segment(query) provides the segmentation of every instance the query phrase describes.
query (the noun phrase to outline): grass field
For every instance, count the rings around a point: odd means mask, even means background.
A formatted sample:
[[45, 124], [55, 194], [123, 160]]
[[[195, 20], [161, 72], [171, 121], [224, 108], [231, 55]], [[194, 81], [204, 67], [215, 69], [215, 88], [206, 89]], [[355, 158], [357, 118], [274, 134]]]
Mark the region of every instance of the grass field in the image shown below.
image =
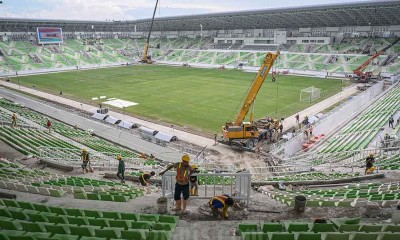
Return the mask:
[[[133, 66], [49, 74], [20, 77], [20, 84], [31, 88], [34, 83], [37, 89], [47, 92], [58, 94], [62, 89], [64, 97], [97, 105], [99, 103], [90, 99], [94, 97], [105, 96], [139, 103], [139, 105], [129, 107], [124, 110], [134, 116], [141, 116], [181, 126], [186, 126], [198, 130], [219, 131], [221, 126], [227, 121], [233, 121], [256, 74], [243, 72], [238, 70], [226, 70], [190, 68], [152, 65], [142, 66]], [[309, 103], [299, 102], [300, 90], [312, 86], [323, 89], [324, 93], [322, 100], [340, 91], [341, 87], [341, 81], [315, 78], [291, 76], [278, 76], [274, 84], [268, 76], [257, 97], [255, 105], [255, 119], [266, 116], [281, 117], [287, 117], [317, 102]]]

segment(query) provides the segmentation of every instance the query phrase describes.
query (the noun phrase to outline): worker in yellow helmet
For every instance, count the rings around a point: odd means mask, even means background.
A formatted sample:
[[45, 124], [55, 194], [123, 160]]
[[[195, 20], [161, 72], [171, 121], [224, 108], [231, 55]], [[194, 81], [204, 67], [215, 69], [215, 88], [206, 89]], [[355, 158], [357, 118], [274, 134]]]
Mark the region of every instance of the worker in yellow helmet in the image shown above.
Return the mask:
[[89, 160], [89, 154], [85, 148], [83, 148], [82, 151], [81, 156], [82, 162], [81, 166], [84, 174], [89, 172], [88, 168]]
[[12, 124], [11, 124], [13, 128], [16, 128], [17, 126], [17, 120], [18, 118], [16, 114], [17, 113], [13, 113], [12, 118]]
[[[198, 180], [197, 176], [192, 176], [191, 174], [190, 179], [190, 195], [193, 196], [198, 196]], [[197, 173], [199, 172], [198, 169], [197, 165], [193, 164], [192, 166], [193, 170], [193, 173]]]
[[366, 164], [365, 175], [373, 173], [376, 169], [376, 167], [372, 165], [375, 161], [374, 155], [372, 152], [366, 159]]
[[[190, 160], [190, 156], [188, 154], [184, 154], [181, 159], [181, 161], [169, 166], [166, 170], [160, 172], [160, 176], [161, 176], [167, 171], [173, 168], [175, 168], [177, 173], [176, 176], [176, 182], [175, 186], [174, 199], [176, 202], [176, 206], [174, 210], [175, 211], [181, 211], [181, 209], [183, 213], [187, 213], [187, 203], [190, 195], [189, 192], [189, 182], [190, 176], [193, 172], [193, 168], [189, 165]], [[183, 196], [183, 202], [182, 204], [181, 195]]]

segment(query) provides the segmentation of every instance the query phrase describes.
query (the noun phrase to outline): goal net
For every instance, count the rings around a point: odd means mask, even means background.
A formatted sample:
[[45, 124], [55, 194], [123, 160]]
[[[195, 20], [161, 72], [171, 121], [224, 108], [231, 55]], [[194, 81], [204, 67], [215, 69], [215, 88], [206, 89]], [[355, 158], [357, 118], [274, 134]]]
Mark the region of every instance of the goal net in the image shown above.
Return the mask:
[[321, 96], [321, 89], [313, 86], [301, 90], [300, 93], [300, 100], [301, 102], [305, 101], [307, 102], [311, 102], [315, 100], [320, 98]]

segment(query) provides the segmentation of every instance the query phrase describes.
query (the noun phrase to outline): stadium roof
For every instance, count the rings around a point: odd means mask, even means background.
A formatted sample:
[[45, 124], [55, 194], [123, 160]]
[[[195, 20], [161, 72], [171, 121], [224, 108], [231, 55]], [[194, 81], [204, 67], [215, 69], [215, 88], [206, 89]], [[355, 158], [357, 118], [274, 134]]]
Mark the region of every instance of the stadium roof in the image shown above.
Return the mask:
[[[368, 2], [300, 7], [233, 12], [169, 17], [156, 18], [154, 24], [154, 31], [200, 31], [200, 24], [203, 30], [256, 29], [292, 29], [312, 27], [332, 27], [355, 26], [377, 26], [400, 25], [400, 1], [379, 1], [377, 2]], [[131, 21], [112, 21], [114, 22], [90, 21], [52, 20], [12, 19], [0, 19], [0, 31], [35, 31], [37, 27], [43, 26], [54, 27], [62, 27], [63, 31], [112, 32], [129, 32], [138, 31], [148, 31], [151, 19], [146, 19]]]

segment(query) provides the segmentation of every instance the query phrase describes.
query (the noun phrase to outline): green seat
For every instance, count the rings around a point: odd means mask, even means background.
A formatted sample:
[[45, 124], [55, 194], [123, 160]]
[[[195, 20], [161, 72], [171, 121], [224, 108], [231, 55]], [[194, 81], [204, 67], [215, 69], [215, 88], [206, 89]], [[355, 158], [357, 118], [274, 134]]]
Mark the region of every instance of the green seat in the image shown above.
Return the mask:
[[309, 227], [308, 223], [302, 223], [292, 222], [288, 222], [290, 223], [285, 223], [286, 230], [289, 232], [305, 232], [309, 231]]
[[127, 229], [131, 227], [131, 222], [128, 220], [109, 220], [108, 223], [109, 221], [109, 226], [111, 227]]
[[158, 222], [159, 218], [159, 215], [157, 214], [141, 214], [140, 216], [140, 220], [138, 221], [143, 221]]
[[146, 240], [147, 234], [150, 233], [146, 230], [140, 229], [132, 230], [133, 229], [129, 230], [122, 230], [121, 233], [121, 237], [122, 239], [131, 240]]
[[26, 209], [35, 210], [34, 205], [33, 207], [32, 203], [28, 202], [18, 202], [19, 206], [24, 209]]
[[34, 210], [41, 212], [50, 212], [50, 209], [45, 205], [37, 204], [33, 204], [34, 208]]
[[316, 233], [325, 232], [332, 232], [336, 231], [334, 227], [333, 223], [314, 223], [312, 228], [311, 231]]
[[85, 216], [83, 210], [81, 209], [71, 209], [67, 208], [66, 210], [65, 208], [66, 213], [68, 216], [79, 217]]
[[86, 196], [87, 194], [87, 199], [90, 200], [100, 200], [100, 198], [98, 194], [92, 193], [87, 193]]
[[9, 240], [36, 240], [36, 238], [32, 236], [23, 235], [21, 236], [8, 236]]
[[11, 218], [11, 214], [8, 212], [6, 208], [2, 206], [0, 209], [0, 216], [3, 217]]
[[349, 240], [350, 236], [350, 233], [343, 233], [333, 232], [329, 232], [325, 234], [327, 235], [326, 236], [324, 240]]
[[173, 231], [176, 225], [177, 224], [163, 223], [155, 223], [154, 228], [152, 229], [157, 230]]
[[28, 220], [28, 217], [24, 212], [20, 211], [21, 209], [14, 210], [12, 209], [8, 209], [8, 211], [11, 215], [12, 218], [22, 220]]
[[297, 240], [321, 240], [321, 233], [304, 232], [300, 232], [297, 238]]
[[295, 240], [295, 235], [293, 233], [281, 232], [273, 232], [272, 235], [271, 240]]
[[64, 208], [56, 207], [52, 207], [50, 206], [49, 208], [51, 213], [55, 213], [59, 215], [67, 215], [67, 214]]
[[[158, 222], [173, 223], [178, 223], [179, 219], [177, 216], [170, 216], [164, 215], [160, 215], [158, 221]], [[123, 219], [122, 217], [122, 213], [121, 215], [121, 219]], [[133, 218], [132, 220], [134, 220]]]
[[70, 224], [74, 224], [79, 226], [84, 225], [88, 225], [88, 219], [85, 217], [67, 217], [67, 219], [69, 223]]
[[352, 240], [377, 240], [379, 235], [378, 233], [363, 233], [358, 232], [354, 233], [354, 236]]
[[399, 240], [400, 238], [400, 233], [384, 233], [381, 239], [379, 240]]
[[258, 230], [258, 225], [256, 224], [240, 223], [242, 224], [238, 224], [237, 231], [240, 237], [243, 232], [257, 232]]
[[171, 236], [172, 235], [170, 231], [154, 230], [152, 231], [150, 231], [147, 237], [148, 240], [170, 240]]
[[103, 213], [103, 218], [114, 219], [121, 219], [120, 214], [117, 212], [103, 212], [102, 215]]
[[118, 229], [110, 228], [104, 228], [102, 229], [95, 229], [95, 236], [97, 237], [108, 238], [106, 239], [114, 238], [116, 239], [120, 238], [121, 233], [120, 232]]
[[85, 215], [86, 217], [97, 218], [102, 218], [103, 216], [101, 211], [93, 210], [84, 210]]
[[4, 197], [3, 201], [4, 205], [10, 207], [14, 207], [19, 208], [20, 206], [16, 200], [6, 199]]
[[272, 223], [264, 223], [262, 227], [262, 231], [265, 233], [270, 232], [281, 232], [283, 228], [282, 224], [280, 223], [270, 222]]
[[23, 230], [27, 232], [44, 232], [46, 231], [43, 225], [43, 223], [34, 223], [21, 221], [20, 223]]
[[360, 226], [359, 224], [344, 224], [340, 225], [340, 226], [338, 230], [341, 232], [357, 232], [359, 230]]
[[10, 237], [11, 236], [21, 236], [25, 234], [25, 232], [24, 231], [10, 230], [1, 230], [1, 234], [2, 233], [6, 236]]
[[71, 236], [72, 235], [85, 236], [90, 237], [94, 236], [94, 233], [95, 227], [89, 226], [74, 226], [70, 225], [69, 228]]
[[114, 196], [110, 195], [100, 195], [100, 200], [105, 201], [114, 201]]
[[[122, 220], [131, 220], [138, 221], [139, 219], [140, 214], [139, 216], [139, 214], [131, 213], [121, 213], [120, 215]], [[171, 216], [164, 216], [166, 217], [173, 217]], [[162, 217], [163, 217], [163, 216], [159, 216]]]
[[73, 194], [75, 199], [87, 199], [87, 197], [86, 193], [80, 192], [74, 192], [74, 194]]
[[14, 221], [0, 220], [0, 228], [3, 232], [4, 229], [9, 230], [19, 230], [21, 229], [20, 225], [17, 220], [16, 222], [14, 219]]
[[53, 216], [49, 215], [48, 217], [47, 215], [47, 219], [49, 223], [60, 224], [67, 224], [69, 223], [66, 216]]
[[267, 233], [259, 232], [243, 232], [242, 234], [242, 238], [240, 239], [245, 240], [269, 240], [268, 234]]
[[88, 219], [89, 225], [103, 227], [101, 228], [105, 227], [109, 227], [108, 219], [98, 218], [100, 219], [92, 219], [90, 218]]
[[361, 225], [361, 226], [359, 230], [361, 232], [380, 232], [382, 229], [383, 225], [376, 225], [368, 224], [365, 224]]
[[80, 240], [107, 240], [107, 238], [92, 237], [90, 237], [82, 236], [84, 237], [80, 238]]
[[54, 234], [69, 234], [69, 229], [68, 225], [64, 224], [61, 224], [57, 225], [45, 223], [44, 226], [47, 232]]
[[47, 239], [51, 237], [52, 234], [48, 232], [28, 232], [27, 231], [26, 236], [30, 236], [36, 238], [36, 239], [41, 238], [47, 238]]
[[35, 214], [29, 213], [27, 214], [29, 219], [31, 220], [29, 221], [36, 222], [46, 222], [48, 221], [46, 217], [42, 215], [38, 214]]
[[116, 195], [115, 197], [114, 195], [114, 201], [117, 202], [128, 202], [130, 198], [129, 196], [122, 196], [124, 195], [120, 196]]
[[152, 224], [151, 222], [139, 221], [135, 221], [137, 222], [131, 222], [131, 228], [134, 229], [143, 229], [147, 230], [151, 229], [153, 225]]
[[79, 238], [79, 236], [70, 235], [68, 234], [69, 235], [65, 234], [56, 234], [51, 238], [59, 240], [78, 240]]
[[387, 225], [384, 229], [383, 231], [388, 232], [396, 232], [394, 233], [399, 232], [400, 234], [400, 225]]

